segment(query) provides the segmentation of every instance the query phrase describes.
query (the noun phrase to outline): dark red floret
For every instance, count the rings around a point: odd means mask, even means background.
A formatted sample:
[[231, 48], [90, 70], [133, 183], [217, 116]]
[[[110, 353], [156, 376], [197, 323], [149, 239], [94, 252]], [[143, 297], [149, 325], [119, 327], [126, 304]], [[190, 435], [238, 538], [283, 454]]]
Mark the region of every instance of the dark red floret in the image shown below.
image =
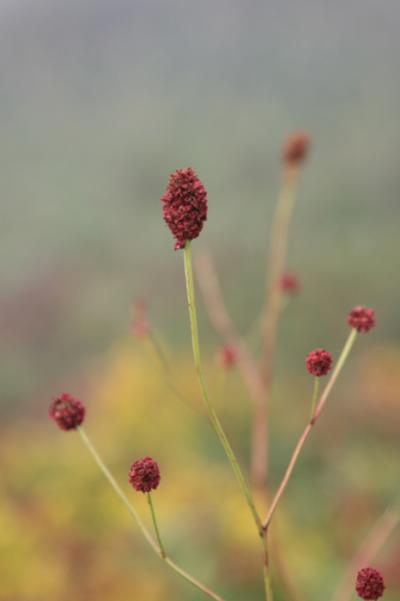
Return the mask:
[[316, 349], [310, 352], [306, 359], [306, 365], [309, 372], [316, 377], [320, 377], [326, 375], [330, 370], [332, 366], [332, 357], [330, 353], [323, 349]]
[[233, 368], [236, 364], [237, 360], [237, 351], [235, 347], [231, 345], [227, 344], [222, 346], [218, 349], [217, 356], [217, 360], [219, 364], [222, 368], [227, 369]]
[[286, 142], [284, 146], [282, 159], [284, 163], [290, 166], [299, 166], [307, 157], [309, 152], [310, 142], [310, 137], [305, 131], [299, 131], [293, 133]]
[[366, 333], [376, 325], [375, 314], [374, 309], [365, 307], [360, 305], [353, 308], [350, 312], [347, 319], [349, 325], [354, 328], [360, 333]]
[[132, 331], [135, 336], [139, 338], [143, 338], [147, 336], [150, 332], [150, 328], [147, 319], [147, 306], [144, 300], [140, 299], [133, 303], [132, 312]]
[[385, 586], [383, 578], [379, 571], [371, 567], [367, 567], [360, 570], [357, 575], [355, 589], [360, 598], [368, 601], [369, 600], [375, 601], [383, 595], [385, 588]]
[[160, 473], [158, 463], [149, 457], [147, 456], [142, 459], [135, 461], [131, 466], [129, 474], [129, 481], [135, 490], [145, 493], [157, 488], [160, 481]]
[[300, 283], [298, 278], [296, 274], [289, 272], [282, 274], [280, 282], [280, 287], [282, 291], [288, 294], [297, 294], [300, 288]]
[[85, 408], [81, 401], [78, 400], [68, 393], [62, 393], [59, 397], [55, 398], [52, 402], [49, 409], [49, 415], [50, 419], [54, 420], [61, 429], [66, 431], [71, 430], [82, 424], [85, 416]]
[[208, 203], [207, 200], [207, 193], [203, 185], [192, 168], [189, 167], [184, 169], [179, 169], [170, 175], [168, 184], [164, 193], [161, 199], [163, 206], [163, 213], [164, 219], [176, 241], [175, 245], [175, 249], [180, 249], [185, 246], [185, 242], [197, 238], [199, 235], [207, 218]]

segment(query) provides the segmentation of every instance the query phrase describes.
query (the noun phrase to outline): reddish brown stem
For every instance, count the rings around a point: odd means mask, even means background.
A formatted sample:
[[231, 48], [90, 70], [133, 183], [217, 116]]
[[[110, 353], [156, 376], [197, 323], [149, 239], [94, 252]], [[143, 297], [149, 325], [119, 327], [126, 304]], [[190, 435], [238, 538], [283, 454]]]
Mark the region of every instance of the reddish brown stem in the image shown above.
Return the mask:
[[279, 321], [282, 303], [281, 279], [285, 269], [290, 226], [295, 200], [298, 177], [298, 168], [285, 166], [283, 173], [283, 179], [281, 191], [273, 220], [266, 286], [265, 305], [262, 320], [262, 347], [260, 365], [260, 370], [265, 387], [267, 400], [270, 392], [273, 372], [273, 360], [276, 344]]
[[[214, 328], [224, 342], [235, 347], [237, 354], [237, 364], [248, 390], [253, 407], [251, 466], [252, 481], [261, 493], [267, 493], [264, 486], [267, 462], [267, 416], [265, 400], [265, 389], [256, 362], [244, 341], [238, 333], [228, 313], [224, 302], [215, 267], [211, 254], [204, 251], [196, 260], [195, 265], [197, 278], [210, 319]], [[288, 572], [281, 557], [276, 566], [283, 584], [288, 592], [291, 601], [298, 601], [302, 599], [287, 576]], [[264, 566], [266, 590], [270, 585], [270, 572], [266, 532], [264, 532]]]
[[243, 379], [248, 389], [253, 408], [251, 463], [251, 480], [257, 488], [262, 488], [265, 480], [267, 461], [268, 444], [267, 413], [265, 401], [265, 388], [260, 376], [256, 362], [246, 343], [237, 331], [227, 311], [222, 295], [221, 289], [212, 257], [210, 253], [204, 251], [196, 260], [195, 265], [197, 278], [211, 322], [218, 334], [225, 343], [234, 347], [237, 353], [237, 364]]

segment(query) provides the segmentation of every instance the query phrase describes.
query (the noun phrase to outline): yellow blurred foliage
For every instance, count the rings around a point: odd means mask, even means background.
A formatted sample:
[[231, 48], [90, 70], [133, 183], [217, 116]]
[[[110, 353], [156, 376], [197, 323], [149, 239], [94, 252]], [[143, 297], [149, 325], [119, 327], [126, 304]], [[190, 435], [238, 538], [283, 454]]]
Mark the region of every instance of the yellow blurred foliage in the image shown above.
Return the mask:
[[[154, 498], [166, 550], [186, 569], [234, 601], [241, 599], [246, 590], [246, 601], [259, 598], [262, 590], [259, 547], [253, 523], [202, 407], [190, 355], [174, 355], [170, 361], [173, 381], [188, 401], [187, 406], [174, 395], [157, 360], [149, 356], [143, 346], [129, 339], [119, 341], [85, 379], [87, 415], [84, 426], [97, 449], [145, 520], [150, 524], [146, 499], [128, 485], [127, 476], [131, 462], [145, 455], [153, 456], [160, 464], [162, 478]], [[201, 599], [202, 595], [165, 567], [154, 554], [74, 432], [61, 432], [46, 417], [48, 403], [44, 399], [39, 420], [27, 419], [5, 430], [0, 441], [2, 472], [0, 506], [0, 601], [163, 601]], [[318, 503], [334, 502], [321, 484], [300, 465], [291, 484], [275, 525], [279, 534], [281, 551], [302, 588], [310, 591], [309, 599], [318, 599], [318, 591], [329, 590], [338, 572], [335, 556], [335, 542], [345, 540], [343, 530], [330, 522]], [[247, 464], [249, 408], [245, 393], [235, 372], [230, 372], [223, 381], [219, 368], [209, 363], [207, 376], [223, 422], [242, 463]], [[306, 410], [295, 408], [289, 420], [280, 418], [281, 435], [274, 440], [275, 462], [271, 469], [280, 475], [293, 443], [293, 433]], [[385, 396], [389, 398], [391, 389], [378, 370], [374, 377], [382, 383]], [[368, 460], [360, 450], [356, 465], [367, 468]], [[277, 599], [285, 598], [278, 586]], [[398, 385], [397, 376], [393, 376], [393, 387]], [[344, 470], [335, 477], [347, 477]], [[384, 354], [386, 364], [392, 360]], [[368, 366], [369, 356], [362, 359]], [[374, 370], [368, 368], [368, 379]]]

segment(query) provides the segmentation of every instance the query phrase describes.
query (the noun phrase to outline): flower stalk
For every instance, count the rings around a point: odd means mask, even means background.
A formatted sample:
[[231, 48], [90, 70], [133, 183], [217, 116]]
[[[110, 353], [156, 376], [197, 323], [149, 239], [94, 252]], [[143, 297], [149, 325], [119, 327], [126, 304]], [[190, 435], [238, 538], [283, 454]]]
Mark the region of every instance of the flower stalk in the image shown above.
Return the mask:
[[150, 326], [146, 340], [147, 340], [149, 345], [150, 350], [152, 350], [157, 358], [161, 368], [161, 374], [167, 386], [173, 395], [182, 403], [187, 407], [193, 410], [197, 411], [198, 407], [182, 393], [178, 386], [175, 384], [170, 364], [159, 339], [154, 331]]
[[357, 337], [357, 331], [352, 329], [346, 341], [340, 356], [316, 407], [314, 414], [301, 435], [293, 452], [287, 468], [279, 486], [271, 503], [269, 510], [263, 523], [264, 530], [267, 531], [271, 522], [273, 515], [282, 496], [287, 486], [301, 451], [327, 400], [332, 389], [338, 377], [342, 370]]
[[315, 377], [314, 379], [313, 392], [311, 401], [310, 420], [312, 421], [315, 415], [319, 390], [319, 385], [320, 381], [318, 377]]
[[273, 597], [266, 534], [262, 525], [261, 519], [256, 508], [252, 494], [243, 475], [238, 462], [210, 400], [201, 361], [196, 307], [191, 256], [191, 251], [190, 242], [186, 241], [184, 248], [184, 258], [185, 274], [187, 297], [191, 331], [192, 345], [195, 367], [198, 377], [204, 403], [206, 407], [209, 418], [225, 452], [253, 518], [260, 538], [263, 550], [263, 568], [265, 595], [266, 601], [273, 601]]
[[267, 421], [265, 417], [265, 393], [264, 384], [261, 378], [256, 360], [245, 341], [240, 335], [234, 325], [224, 302], [219, 281], [214, 262], [210, 253], [203, 251], [194, 264], [197, 269], [197, 278], [210, 319], [215, 329], [225, 344], [233, 346], [236, 350], [237, 365], [249, 393], [249, 398], [252, 405], [252, 424], [250, 470], [250, 480], [258, 489], [262, 489], [261, 484], [264, 480], [265, 468], [268, 446], [267, 442]]
[[265, 597], [266, 601], [273, 601], [273, 594], [271, 576], [270, 564], [268, 547], [268, 543], [267, 532], [264, 530], [262, 539], [264, 556], [263, 557], [263, 569], [264, 581]]
[[106, 478], [118, 496], [124, 504], [144, 535], [147, 541], [155, 552], [159, 555], [161, 555], [161, 550], [151, 535], [137, 512], [128, 499], [128, 498], [119, 485], [107, 466], [106, 466], [93, 445], [85, 431], [80, 425], [76, 429], [81, 438], [81, 439], [103, 474]]
[[275, 348], [278, 324], [283, 294], [281, 279], [285, 272], [285, 268], [290, 225], [295, 204], [298, 176], [298, 170], [285, 168], [283, 175], [282, 187], [273, 219], [271, 236], [270, 257], [268, 263], [268, 274], [266, 288], [266, 302], [262, 322], [262, 352], [260, 366], [264, 381], [269, 384], [272, 376], [271, 361]]
[[[157, 555], [175, 572], [192, 585], [201, 591], [207, 596], [215, 601], [225, 601], [222, 597], [213, 591], [183, 569], [167, 556], [159, 536], [158, 527], [156, 530], [158, 543], [156, 542], [150, 533], [137, 512], [99, 455], [86, 433], [80, 425], [76, 429], [83, 443], [108, 481], [139, 527], [150, 546]], [[153, 523], [156, 529], [155, 517], [154, 513]]]
[[165, 549], [162, 541], [159, 529], [157, 520], [153, 501], [151, 492], [146, 493], [146, 494], [149, 507], [152, 519], [154, 529], [162, 557], [165, 559], [166, 555]]
[[261, 324], [261, 343], [260, 374], [265, 388], [262, 410], [256, 418], [265, 422], [264, 431], [266, 453], [257, 459], [256, 469], [254, 473], [255, 484], [261, 489], [267, 481], [268, 463], [268, 406], [273, 374], [273, 359], [276, 346], [278, 328], [284, 294], [281, 283], [286, 267], [286, 259], [290, 225], [295, 204], [298, 178], [298, 169], [294, 167], [285, 167], [283, 173], [283, 182], [273, 220], [271, 236], [270, 256], [268, 263], [268, 274], [266, 284], [266, 299]]
[[261, 520], [256, 508], [252, 495], [243, 475], [240, 467], [233, 450], [229, 442], [217, 415], [211, 403], [203, 371], [200, 352], [198, 328], [197, 315], [195, 299], [190, 241], [186, 241], [184, 248], [184, 260], [186, 287], [188, 307], [191, 331], [192, 347], [195, 367], [199, 382], [203, 399], [209, 418], [229, 461], [248, 506], [257, 528], [258, 533], [262, 536], [262, 525]]

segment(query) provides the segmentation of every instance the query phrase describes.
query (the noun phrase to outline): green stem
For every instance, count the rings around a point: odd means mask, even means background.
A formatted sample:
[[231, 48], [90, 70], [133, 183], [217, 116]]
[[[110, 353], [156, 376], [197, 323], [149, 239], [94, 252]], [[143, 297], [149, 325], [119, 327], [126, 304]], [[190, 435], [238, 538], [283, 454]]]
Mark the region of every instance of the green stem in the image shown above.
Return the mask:
[[140, 517], [111, 473], [100, 457], [83, 428], [79, 426], [76, 428], [84, 444], [89, 451], [98, 466], [118, 496], [126, 506], [129, 512], [136, 522], [151, 547], [155, 552], [167, 565], [188, 582], [203, 592], [207, 596], [215, 601], [224, 601], [224, 599], [188, 573], [166, 555], [158, 537], [159, 544], [158, 545], [147, 529]]
[[170, 364], [158, 338], [152, 328], [150, 327], [147, 338], [149, 345], [156, 356], [161, 366], [163, 376], [168, 387], [175, 397], [192, 410], [196, 410], [199, 408], [183, 394], [175, 384], [172, 376]]
[[322, 394], [319, 402], [316, 408], [315, 414], [313, 420], [314, 423], [321, 412], [338, 377], [346, 361], [355, 342], [357, 338], [358, 333], [356, 329], [352, 329], [347, 339], [340, 356], [338, 360], [331, 376]]
[[266, 601], [273, 601], [273, 595], [271, 579], [270, 574], [269, 567], [264, 566], [264, 579], [265, 595]]
[[264, 584], [265, 592], [265, 597], [266, 601], [273, 601], [273, 595], [271, 579], [269, 557], [267, 532], [264, 532], [263, 541], [264, 556], [263, 561]]
[[168, 360], [159, 340], [153, 329], [150, 326], [149, 330], [148, 335], [155, 352], [163, 368], [166, 373], [170, 374], [170, 366]]
[[167, 556], [164, 560], [167, 565], [168, 565], [178, 574], [193, 585], [195, 587], [199, 589], [206, 595], [216, 601], [224, 601], [224, 599], [204, 585], [199, 581], [184, 570], [168, 557]]
[[310, 419], [312, 420], [314, 417], [316, 409], [318, 396], [319, 389], [319, 385], [320, 381], [318, 377], [315, 377], [314, 380], [313, 393], [311, 403]]
[[209, 418], [221, 443], [244, 496], [256, 525], [259, 535], [263, 536], [262, 524], [255, 505], [252, 495], [243, 475], [233, 450], [228, 440], [217, 415], [210, 401], [209, 395], [202, 367], [199, 343], [198, 326], [196, 309], [192, 266], [190, 242], [187, 241], [184, 248], [184, 261], [188, 308], [189, 312], [193, 354], [195, 366], [200, 385], [203, 400], [206, 407]]
[[77, 430], [83, 442], [91, 454], [98, 466], [109, 482], [116, 493], [123, 502], [141, 530], [146, 539], [155, 552], [159, 555], [161, 554], [161, 550], [147, 529], [145, 525], [136, 511], [129, 501], [127, 497], [120, 487], [111, 473], [98, 454], [96, 450], [82, 427], [77, 427]]
[[221, 367], [220, 373], [218, 374], [218, 378], [215, 397], [219, 403], [222, 403], [227, 393], [227, 386], [229, 375], [228, 377], [228, 372], [229, 368]]
[[151, 514], [153, 524], [156, 535], [157, 540], [161, 551], [162, 557], [165, 558], [166, 556], [165, 548], [161, 539], [160, 532], [159, 530], [157, 521], [153, 502], [151, 493], [149, 491], [147, 494], [147, 498]]

